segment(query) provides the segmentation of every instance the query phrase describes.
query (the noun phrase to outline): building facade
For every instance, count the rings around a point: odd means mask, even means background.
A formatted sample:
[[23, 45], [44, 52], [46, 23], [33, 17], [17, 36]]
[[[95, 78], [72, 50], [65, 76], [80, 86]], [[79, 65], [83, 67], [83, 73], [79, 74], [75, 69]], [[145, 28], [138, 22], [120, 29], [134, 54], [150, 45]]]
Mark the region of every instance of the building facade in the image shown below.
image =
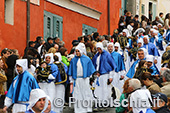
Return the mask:
[[[35, 40], [37, 36], [43, 36], [45, 40], [48, 36], [54, 37], [58, 36], [62, 40], [65, 42], [65, 47], [71, 49], [71, 44], [72, 40], [77, 39], [77, 37], [84, 34], [86, 35], [91, 33], [97, 31], [102, 35], [110, 33], [111, 35], [113, 32], [113, 30], [117, 28], [117, 26], [120, 14], [121, 4], [121, 0], [64, 0], [31, 0], [30, 9], [30, 40]], [[4, 48], [13, 48], [18, 49], [23, 56], [23, 51], [26, 46], [27, 38], [27, 4], [25, 0], [1, 0], [0, 3], [0, 52]]]

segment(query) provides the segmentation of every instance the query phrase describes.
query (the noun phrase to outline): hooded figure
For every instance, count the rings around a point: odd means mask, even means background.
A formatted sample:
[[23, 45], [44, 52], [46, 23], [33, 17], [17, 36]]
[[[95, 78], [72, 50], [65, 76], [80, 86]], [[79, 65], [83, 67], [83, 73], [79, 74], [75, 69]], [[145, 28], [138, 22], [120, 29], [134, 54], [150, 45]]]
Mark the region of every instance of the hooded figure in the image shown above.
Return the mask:
[[[108, 100], [111, 96], [109, 95], [108, 84], [109, 86], [111, 82], [112, 82], [115, 70], [116, 71], [117, 71], [116, 69], [117, 67], [115, 62], [114, 61], [113, 56], [112, 58], [111, 54], [104, 50], [102, 43], [100, 43], [100, 42], [96, 44], [96, 49], [97, 47], [98, 53], [93, 57], [92, 62], [93, 60], [93, 64], [97, 72], [98, 71], [100, 73], [100, 77], [98, 77], [98, 78], [95, 82], [96, 88], [94, 92], [97, 97], [101, 100]], [[101, 104], [100, 102], [99, 104]]]
[[13, 113], [20, 112], [24, 112], [26, 111], [26, 107], [27, 107], [31, 90], [34, 89], [39, 88], [39, 87], [35, 78], [27, 71], [26, 72], [27, 68], [27, 59], [20, 59], [16, 60], [16, 67], [18, 75], [15, 77], [9, 89], [5, 99], [5, 103], [4, 106], [5, 104], [4, 110], [6, 110], [10, 105], [14, 104], [13, 109]]
[[79, 47], [84, 55], [86, 55], [87, 54], [85, 44], [80, 42], [77, 47]]
[[[84, 55], [82, 50], [84, 50], [79, 46], [78, 45], [75, 49], [76, 53], [76, 56], [71, 60], [68, 74], [70, 77], [70, 93], [72, 93], [74, 98], [78, 101], [83, 100], [87, 100], [89, 103], [91, 99], [92, 101], [92, 91], [90, 89], [89, 79], [92, 74], [96, 71], [90, 58], [89, 57]], [[92, 112], [92, 110], [91, 106], [85, 107], [81, 105], [79, 106], [77, 102], [76, 102], [74, 106], [74, 112], [77, 113], [81, 113]]]
[[118, 50], [117, 51], [115, 50], [117, 52], [122, 55], [123, 55], [123, 52], [121, 50], [120, 45], [117, 41], [114, 46], [114, 47], [118, 47]]
[[120, 52], [119, 48], [120, 49], [120, 46], [118, 42], [117, 43], [116, 41], [115, 46], [118, 47], [118, 50], [118, 51], [113, 51], [112, 53], [111, 51], [111, 56], [113, 57], [114, 61], [116, 64], [117, 68], [116, 69], [116, 73], [113, 77], [113, 83], [112, 81], [113, 86], [117, 87], [117, 89], [118, 87], [121, 93], [123, 89], [122, 89], [124, 82], [125, 81], [121, 79], [124, 78], [121, 76], [124, 76], [125, 72], [125, 68], [124, 59], [122, 55], [118, 52], [119, 50]]
[[148, 69], [151, 69], [152, 71], [151, 75], [153, 76], [158, 75], [159, 75], [159, 72], [155, 64], [154, 63], [154, 56], [152, 55], [148, 55], [146, 56], [146, 60], [148, 63], [147, 62]]
[[[142, 48], [138, 49], [138, 57], [136, 58], [138, 58], [131, 66], [126, 75], [128, 78], [133, 78], [134, 75], [136, 71], [136, 67], [137, 68], [139, 63], [141, 60], [145, 60], [146, 58], [145, 57], [147, 53], [147, 51], [145, 51], [145, 48]], [[140, 59], [139, 57], [140, 54]]]
[[[46, 109], [48, 105], [48, 100], [47, 96], [43, 90], [41, 89], [33, 89], [30, 94], [29, 104], [28, 109], [29, 110], [24, 113], [33, 113], [38, 111], [34, 111], [34, 109], [39, 110], [41, 113], [46, 110]], [[45, 101], [40, 104], [42, 105], [40, 106], [41, 105], [37, 105], [39, 101]], [[40, 99], [45, 98], [45, 100], [46, 101]]]
[[56, 52], [55, 55], [58, 56], [58, 57], [59, 60], [57, 61], [61, 62], [62, 60], [61, 53], [60, 52]]
[[[65, 98], [64, 99], [65, 95], [65, 87], [66, 81], [68, 84], [68, 80], [69, 80], [67, 75], [68, 67], [60, 60], [61, 54], [57, 53], [54, 54], [57, 56], [54, 56], [54, 62], [55, 60], [54, 64], [58, 67], [58, 74], [55, 80], [55, 92], [56, 90], [55, 95], [56, 100], [58, 98], [64, 100]], [[62, 113], [63, 111], [63, 106], [57, 107], [58, 106], [54, 106], [53, 108], [53, 112], [54, 111], [58, 113]], [[62, 105], [62, 102], [59, 104]], [[57, 58], [58, 56], [58, 60]]]
[[[53, 61], [54, 63], [53, 53], [48, 53], [50, 54], [45, 54], [45, 60], [47, 63], [47, 65], [51, 66], [51, 72], [49, 76], [48, 77], [48, 82], [43, 82], [39, 83], [40, 88], [45, 92], [46, 92], [49, 97], [53, 100], [55, 97], [55, 84], [54, 83], [58, 75], [58, 69], [57, 65], [54, 64]], [[54, 106], [54, 104], [52, 104], [52, 109]]]

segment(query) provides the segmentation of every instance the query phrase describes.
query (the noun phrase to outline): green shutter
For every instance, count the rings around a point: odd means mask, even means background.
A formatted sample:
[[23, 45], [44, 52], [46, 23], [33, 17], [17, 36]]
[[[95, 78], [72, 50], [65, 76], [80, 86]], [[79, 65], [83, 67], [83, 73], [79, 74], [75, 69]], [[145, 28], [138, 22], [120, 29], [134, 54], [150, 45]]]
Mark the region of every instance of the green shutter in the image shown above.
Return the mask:
[[142, 9], [141, 7], [142, 11], [142, 14], [145, 14], [145, 6], [146, 5], [142, 4]]
[[63, 24], [62, 26], [63, 22], [63, 18], [61, 17], [46, 11], [44, 11], [44, 37], [45, 41], [48, 37], [56, 37], [56, 36], [60, 38], [62, 41], [62, 36]]
[[94, 33], [92, 32], [97, 32], [97, 29], [93, 27], [89, 26], [85, 24], [81, 25], [83, 26], [82, 29], [82, 34], [87, 35]]
[[56, 16], [58, 15], [53, 15], [53, 25], [54, 23], [53, 32], [53, 37], [57, 37], [56, 36], [60, 38], [61, 41], [62, 39], [62, 31], [63, 27], [62, 23], [63, 25], [63, 21], [62, 17]]
[[153, 3], [152, 6], [152, 20], [155, 20], [156, 14], [156, 4]]

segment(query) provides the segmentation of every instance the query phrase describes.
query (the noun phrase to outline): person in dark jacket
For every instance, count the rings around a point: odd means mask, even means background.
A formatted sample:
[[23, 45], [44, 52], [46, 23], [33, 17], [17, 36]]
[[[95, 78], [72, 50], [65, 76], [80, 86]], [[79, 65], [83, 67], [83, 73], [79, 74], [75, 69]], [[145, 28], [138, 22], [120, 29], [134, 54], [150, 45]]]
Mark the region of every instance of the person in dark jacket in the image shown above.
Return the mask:
[[42, 40], [44, 39], [40, 36], [39, 35], [36, 39], [34, 48], [37, 49], [39, 49], [37, 48], [41, 45], [40, 42]]
[[47, 51], [52, 47], [54, 47], [53, 40], [53, 38], [52, 37], [48, 37], [47, 40], [46, 44], [45, 42], [46, 50]]
[[[157, 102], [155, 103], [154, 104], [153, 110], [157, 113], [170, 113], [170, 109], [169, 111], [167, 104], [168, 100], [166, 95], [162, 93], [158, 93], [154, 95], [152, 95], [153, 99], [157, 99], [156, 100], [152, 102]], [[157, 103], [158, 102], [160, 103]]]

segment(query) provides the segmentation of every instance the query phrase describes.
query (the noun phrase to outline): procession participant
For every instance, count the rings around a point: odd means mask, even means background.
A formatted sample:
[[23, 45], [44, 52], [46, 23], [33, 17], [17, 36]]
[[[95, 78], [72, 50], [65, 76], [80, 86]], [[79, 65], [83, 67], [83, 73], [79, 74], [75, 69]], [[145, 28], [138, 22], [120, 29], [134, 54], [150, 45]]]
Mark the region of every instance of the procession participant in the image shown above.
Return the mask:
[[[69, 69], [68, 74], [70, 77], [70, 92], [77, 101], [84, 100], [90, 101], [91, 99], [92, 101], [92, 92], [90, 88], [89, 79], [90, 75], [92, 75], [95, 71], [95, 69], [92, 62], [90, 58], [84, 55], [81, 47], [79, 46], [78, 45], [75, 49], [76, 53], [76, 56], [71, 60]], [[85, 107], [82, 106], [82, 103], [79, 107], [77, 102], [74, 105], [74, 112], [77, 113], [83, 113], [92, 112], [92, 108], [91, 106]]]
[[141, 47], [138, 51], [138, 59], [133, 63], [128, 72], [126, 75], [128, 78], [133, 78], [134, 75], [136, 71], [137, 66], [138, 68], [138, 64], [141, 60], [145, 60], [145, 55], [147, 54], [146, 49], [142, 48]]
[[14, 104], [13, 107], [13, 113], [21, 112], [25, 112], [28, 104], [30, 93], [32, 89], [34, 89], [39, 88], [39, 87], [35, 78], [27, 71], [26, 71], [28, 67], [27, 68], [28, 64], [27, 59], [20, 59], [16, 60], [16, 70], [18, 74], [14, 79], [9, 89], [5, 99], [5, 105], [4, 103], [5, 107], [3, 109], [4, 112], [6, 112], [7, 108], [11, 106], [13, 104]]
[[[124, 83], [124, 80], [121, 79], [124, 79], [125, 71], [125, 67], [124, 63], [123, 58], [120, 53], [116, 52], [118, 51], [113, 51], [113, 43], [109, 43], [107, 47], [107, 48], [109, 52], [113, 58], [116, 65], [117, 65], [116, 72], [115, 76], [113, 76], [113, 83], [112, 81], [113, 86], [117, 87], [117, 89], [118, 87], [121, 93], [123, 91], [122, 87]], [[116, 46], [116, 43], [115, 44]]]
[[[67, 76], [68, 66], [67, 68], [66, 64], [62, 63], [61, 60], [59, 62], [59, 57], [61, 57], [61, 55], [56, 53], [54, 56], [54, 64], [57, 65], [58, 69], [58, 74], [55, 80], [55, 92], [56, 90], [55, 94], [55, 98], [57, 99], [61, 99], [64, 101], [62, 101], [60, 105], [62, 105], [62, 102], [64, 102], [65, 98], [65, 87], [67, 80]], [[54, 106], [53, 111], [57, 112], [58, 113], [62, 113], [63, 111], [63, 106], [57, 107], [59, 106]]]
[[147, 64], [147, 68], [152, 70], [151, 75], [156, 78], [159, 76], [159, 72], [157, 68], [154, 63], [154, 56], [152, 55], [147, 55], [146, 58]]
[[[95, 82], [99, 84], [97, 85], [95, 90], [95, 94], [99, 99], [100, 100], [108, 100], [109, 98], [108, 84], [110, 84], [113, 80], [114, 72], [118, 70], [116, 70], [117, 67], [115, 63], [113, 58], [112, 58], [111, 54], [110, 54], [106, 51], [104, 49], [102, 43], [100, 43], [100, 42], [96, 44], [96, 46], [98, 53], [94, 56], [92, 60], [93, 62], [93, 64], [97, 72], [98, 71], [100, 73], [100, 77], [98, 77], [98, 83], [97, 81]], [[100, 102], [99, 104], [101, 104]]]
[[[54, 82], [56, 78], [58, 75], [58, 67], [53, 63], [54, 61], [53, 57], [53, 53], [47, 53], [49, 54], [45, 54], [45, 60], [47, 64], [48, 67], [50, 67], [50, 72], [48, 68], [46, 75], [47, 73], [46, 77], [47, 76], [45, 80], [43, 80], [38, 83], [41, 89], [45, 92], [46, 92], [46, 94], [52, 99], [50, 100], [54, 100], [55, 96], [55, 86]], [[54, 108], [54, 102], [52, 105], [52, 108]]]
[[157, 48], [156, 47], [153, 43], [149, 42], [149, 38], [148, 35], [145, 35], [143, 39], [144, 43], [143, 48], [147, 48], [145, 49], [147, 50], [149, 55], [153, 55], [155, 57], [154, 60], [155, 58], [154, 62], [160, 71], [161, 62], [160, 64], [160, 56], [159, 58], [160, 55]]
[[27, 113], [41, 113], [46, 110], [46, 109], [48, 105], [48, 99], [46, 93], [41, 89], [33, 89], [30, 94], [29, 102], [28, 111], [24, 112]]

